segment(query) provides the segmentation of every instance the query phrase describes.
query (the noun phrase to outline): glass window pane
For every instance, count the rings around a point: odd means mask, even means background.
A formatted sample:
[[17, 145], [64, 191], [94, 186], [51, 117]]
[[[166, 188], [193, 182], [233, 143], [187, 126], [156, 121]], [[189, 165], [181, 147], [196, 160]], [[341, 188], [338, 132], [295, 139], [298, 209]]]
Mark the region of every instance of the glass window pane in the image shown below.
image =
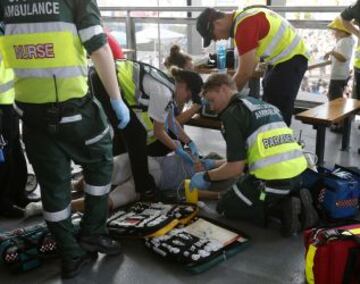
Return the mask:
[[187, 40], [186, 33], [187, 25], [173, 24], [170, 25], [166, 24], [160, 24], [159, 26], [156, 24], [136, 24], [136, 28], [137, 60], [146, 62], [152, 65], [157, 66], [161, 66], [164, 61], [165, 57], [169, 55], [170, 47], [174, 44], [179, 45], [182, 49], [186, 50]]
[[286, 0], [286, 6], [346, 6], [351, 4], [355, 1], [353, 0], [325, 0], [327, 1], [321, 0]]
[[123, 48], [127, 46], [126, 37], [126, 32], [125, 23], [121, 23], [117, 22], [108, 21], [104, 23], [104, 29], [112, 34]]

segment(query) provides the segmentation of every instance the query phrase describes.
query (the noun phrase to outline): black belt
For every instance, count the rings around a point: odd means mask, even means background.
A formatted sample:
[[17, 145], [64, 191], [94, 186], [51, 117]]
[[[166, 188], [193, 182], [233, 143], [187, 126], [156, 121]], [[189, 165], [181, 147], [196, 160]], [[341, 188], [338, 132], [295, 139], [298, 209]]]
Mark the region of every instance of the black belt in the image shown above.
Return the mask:
[[264, 180], [265, 184], [269, 187], [280, 188], [287, 188], [290, 186], [295, 185], [293, 184], [297, 182], [296, 181], [300, 178], [300, 175], [291, 178], [278, 180]]
[[[80, 98], [75, 98], [62, 102], [56, 102], [40, 104], [32, 104], [28, 103], [16, 102], [16, 106], [24, 113], [20, 115], [26, 126], [34, 128], [45, 128], [43, 127], [51, 128], [53, 133], [60, 121], [63, 116], [68, 116], [76, 113], [78, 107], [82, 107], [86, 104], [91, 101], [93, 97], [89, 94], [87, 94]], [[77, 103], [76, 107], [72, 104]]]

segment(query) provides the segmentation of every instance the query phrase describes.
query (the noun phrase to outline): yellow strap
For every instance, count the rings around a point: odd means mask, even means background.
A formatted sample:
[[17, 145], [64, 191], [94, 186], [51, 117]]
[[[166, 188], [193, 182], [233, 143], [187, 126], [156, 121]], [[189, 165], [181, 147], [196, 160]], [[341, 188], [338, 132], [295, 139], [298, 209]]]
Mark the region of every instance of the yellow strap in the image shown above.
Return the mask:
[[179, 218], [179, 223], [183, 225], [185, 225], [189, 223], [193, 218], [197, 216], [199, 210], [197, 207], [194, 212], [188, 216], [184, 218], [180, 219]]
[[162, 228], [157, 231], [156, 232], [146, 236], [147, 237], [157, 237], [162, 236], [169, 232], [170, 231], [178, 225], [179, 221], [178, 219], [174, 219], [174, 220], [169, 223], [169, 224]]
[[[82, 58], [84, 58], [84, 50], [78, 37], [75, 36], [68, 32], [53, 32], [49, 33], [25, 34], [8, 35], [0, 38], [0, 44], [1, 52], [3, 55], [6, 67], [26, 69], [33, 68], [51, 68], [84, 65]], [[79, 51], [83, 53], [79, 57]]]
[[360, 228], [355, 228], [357, 229], [351, 229], [347, 230], [342, 233], [344, 235], [350, 235], [349, 232], [354, 235], [360, 235]]
[[306, 256], [305, 271], [306, 279], [308, 284], [314, 284], [315, 282], [313, 271], [314, 262], [314, 258], [316, 254], [317, 247], [311, 244], [310, 243]]

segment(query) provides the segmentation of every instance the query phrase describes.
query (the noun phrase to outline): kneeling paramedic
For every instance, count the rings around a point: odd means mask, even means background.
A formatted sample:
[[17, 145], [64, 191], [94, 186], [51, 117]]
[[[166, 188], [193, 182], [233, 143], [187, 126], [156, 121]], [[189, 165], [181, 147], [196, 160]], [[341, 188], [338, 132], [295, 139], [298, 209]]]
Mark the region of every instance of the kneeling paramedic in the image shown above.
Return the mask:
[[[300, 230], [300, 217], [301, 203], [299, 198], [294, 196], [295, 190], [301, 186], [300, 174], [306, 169], [307, 163], [301, 148], [294, 139], [292, 130], [285, 124], [279, 110], [274, 106], [252, 97], [238, 95], [234, 81], [225, 74], [216, 74], [209, 77], [203, 87], [203, 96], [210, 105], [211, 109], [218, 113], [223, 125], [223, 135], [226, 142], [227, 162], [219, 168], [195, 174], [191, 181], [191, 188], [206, 189], [212, 181], [218, 181], [242, 175], [234, 186], [223, 195], [217, 206], [218, 213], [224, 213], [226, 217], [248, 220], [258, 224], [265, 224], [269, 215], [273, 215], [280, 218], [282, 222], [282, 231], [284, 236], [288, 236]], [[306, 200], [303, 206], [309, 207], [309, 194], [307, 190], [299, 196]], [[247, 166], [248, 172], [242, 176]]]
[[[107, 202], [112, 170], [112, 147], [108, 124], [104, 112], [97, 102], [88, 94], [86, 50], [93, 61], [110, 95], [115, 112], [121, 122], [121, 126], [125, 127], [129, 120], [129, 110], [123, 102], [117, 87], [115, 70], [110, 48], [107, 43], [100, 20], [100, 13], [95, 0], [81, 1], [66, 0], [52, 1], [15, 1], [5, 0], [0, 2], [0, 19], [5, 23], [5, 35], [1, 40], [1, 50], [6, 64], [15, 71], [15, 95], [16, 109], [24, 123], [24, 140], [29, 158], [40, 184], [44, 209], [43, 214], [49, 228], [57, 242], [62, 259], [62, 278], [71, 278], [78, 274], [84, 265], [100, 252], [108, 254], [117, 254], [121, 252], [120, 245], [109, 237], [106, 230]], [[85, 210], [77, 240], [71, 223], [70, 166], [71, 159], [84, 168], [85, 186]], [[23, 13], [13, 13], [18, 10]]]

